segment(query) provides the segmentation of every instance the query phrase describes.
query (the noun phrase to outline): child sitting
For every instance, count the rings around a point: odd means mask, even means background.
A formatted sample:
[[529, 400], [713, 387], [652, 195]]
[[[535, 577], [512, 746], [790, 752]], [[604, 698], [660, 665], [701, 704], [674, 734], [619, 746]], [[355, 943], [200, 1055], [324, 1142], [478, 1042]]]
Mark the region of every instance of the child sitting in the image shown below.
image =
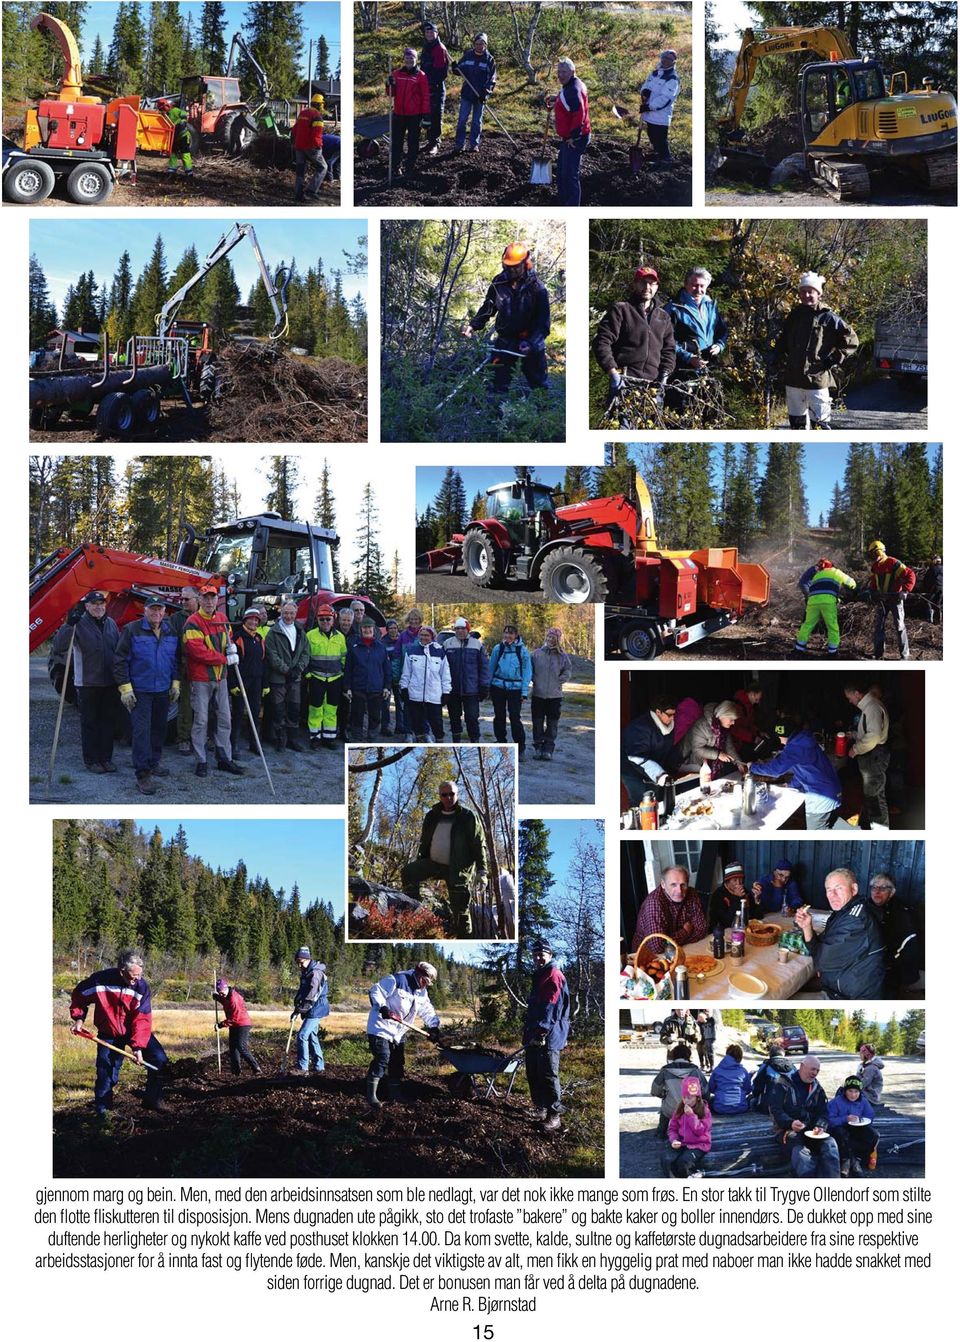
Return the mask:
[[869, 1172], [876, 1169], [878, 1136], [872, 1125], [875, 1110], [862, 1093], [862, 1082], [858, 1076], [848, 1076], [828, 1105], [827, 1110], [829, 1132], [836, 1141], [840, 1156], [842, 1177], [861, 1177], [864, 1173], [864, 1165]]
[[681, 1099], [669, 1123], [668, 1134], [672, 1147], [676, 1154], [670, 1163], [671, 1175], [676, 1178], [701, 1178], [703, 1161], [711, 1146], [712, 1116], [702, 1097], [700, 1082], [697, 1077], [692, 1075], [684, 1078], [681, 1087]]

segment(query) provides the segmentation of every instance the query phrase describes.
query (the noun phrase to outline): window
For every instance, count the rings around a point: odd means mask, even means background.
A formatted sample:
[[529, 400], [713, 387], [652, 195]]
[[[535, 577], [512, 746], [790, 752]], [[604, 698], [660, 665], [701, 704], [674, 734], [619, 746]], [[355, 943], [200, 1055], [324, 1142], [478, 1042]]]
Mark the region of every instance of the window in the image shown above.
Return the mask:
[[245, 577], [249, 562], [253, 536], [252, 532], [241, 536], [219, 536], [202, 564], [203, 568], [207, 571], [225, 576], [232, 571], [240, 571]]
[[804, 113], [808, 138], [816, 138], [832, 118], [832, 107], [829, 72], [824, 69], [812, 71], [807, 77], [805, 85], [805, 102]]

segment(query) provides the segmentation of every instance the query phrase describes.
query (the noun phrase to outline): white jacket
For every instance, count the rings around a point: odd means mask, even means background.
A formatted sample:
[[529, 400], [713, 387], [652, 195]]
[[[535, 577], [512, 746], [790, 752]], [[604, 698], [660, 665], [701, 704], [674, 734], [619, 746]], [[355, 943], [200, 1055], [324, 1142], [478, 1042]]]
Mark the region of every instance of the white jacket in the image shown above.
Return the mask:
[[416, 703], [441, 704], [442, 696], [451, 692], [451, 676], [448, 662], [440, 644], [434, 641], [425, 648], [418, 644], [406, 651], [400, 681], [400, 688], [407, 690], [409, 699]]
[[857, 706], [860, 712], [860, 717], [857, 724], [855, 741], [856, 757], [866, 755], [878, 746], [886, 744], [889, 730], [889, 717], [885, 706], [869, 692], [859, 702]]
[[668, 74], [658, 65], [642, 86], [641, 93], [650, 92], [649, 101], [642, 113], [642, 121], [657, 125], [669, 125], [672, 119], [673, 105], [680, 90], [680, 83], [674, 67]]
[[[428, 1030], [439, 1027], [440, 1019], [431, 1003], [426, 989], [418, 987], [413, 970], [405, 970], [393, 975], [387, 975], [372, 986], [368, 993], [371, 1006], [367, 1024], [367, 1033], [399, 1043], [407, 1033], [407, 1026], [415, 1021], [418, 1016]], [[380, 1008], [384, 1006], [401, 1017], [401, 1022], [380, 1016]]]

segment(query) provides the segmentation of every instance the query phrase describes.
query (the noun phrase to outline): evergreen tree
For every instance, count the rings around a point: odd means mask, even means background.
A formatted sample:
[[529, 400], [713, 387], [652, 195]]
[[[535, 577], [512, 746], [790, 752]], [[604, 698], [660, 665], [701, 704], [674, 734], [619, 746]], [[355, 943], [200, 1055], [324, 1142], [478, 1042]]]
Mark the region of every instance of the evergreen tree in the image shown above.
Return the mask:
[[227, 54], [225, 37], [226, 21], [225, 5], [217, 0], [207, 0], [202, 6], [200, 29], [197, 45], [197, 53], [198, 71], [202, 73], [215, 74], [225, 71]]
[[895, 552], [912, 560], [914, 564], [924, 561], [935, 551], [938, 526], [932, 507], [933, 495], [926, 443], [918, 442], [904, 445], [899, 451], [897, 489], [893, 508], [897, 534]]
[[140, 873], [139, 884], [139, 936], [148, 954], [154, 954], [167, 950], [167, 925], [166, 912], [168, 897], [168, 886], [166, 862], [161, 832], [157, 827], [151, 837], [147, 859]]
[[99, 291], [93, 271], [90, 270], [79, 277], [75, 284], [70, 286], [65, 302], [61, 321], [64, 329], [84, 332], [95, 333], [99, 330], [99, 320], [98, 309]]
[[877, 510], [877, 490], [876, 455], [872, 444], [849, 444], [842, 488], [842, 500], [843, 504], [841, 527], [845, 552], [848, 557], [862, 558], [872, 537], [870, 533]]
[[125, 249], [121, 256], [108, 293], [105, 325], [111, 350], [125, 350], [127, 342], [135, 333], [132, 308], [133, 280], [130, 255]]
[[145, 90], [153, 95], [175, 90], [184, 71], [183, 59], [184, 55], [185, 33], [178, 3], [151, 3], [150, 10], [150, 25], [147, 43], [146, 76]]
[[633, 498], [635, 494], [635, 483], [636, 467], [625, 444], [607, 444], [605, 451], [605, 462], [603, 467], [598, 468], [595, 483], [595, 497], [610, 497], [622, 494], [629, 498]]
[[481, 491], [477, 491], [470, 506], [470, 520], [478, 520], [484, 518], [486, 514], [486, 500], [485, 496]]
[[367, 596], [379, 606], [388, 602], [390, 594], [390, 584], [379, 542], [379, 517], [372, 486], [368, 481], [364, 488], [359, 523], [359, 533], [357, 539], [359, 554], [355, 569], [354, 587], [356, 591]]
[[137, 281], [131, 300], [132, 318], [132, 329], [136, 332], [153, 332], [155, 328], [155, 316], [161, 310], [168, 291], [166, 259], [162, 237], [158, 234], [149, 260]]
[[806, 531], [808, 524], [808, 507], [803, 479], [804, 449], [800, 444], [775, 442], [768, 444], [766, 468], [759, 489], [759, 516], [761, 524], [768, 537], [786, 541], [787, 559], [792, 563], [794, 541]]
[[[196, 273], [200, 266], [200, 260], [196, 247], [191, 243], [185, 250], [167, 282], [167, 293], [175, 293]], [[202, 309], [204, 292], [209, 278], [205, 277], [194, 286], [185, 298], [177, 314], [185, 320], [199, 320]]]
[[932, 550], [938, 553], [942, 553], [943, 547], [943, 451], [941, 445], [937, 450], [931, 481], [931, 514], [934, 528], [933, 535]]
[[247, 868], [241, 860], [229, 881], [226, 900], [224, 933], [221, 948], [226, 960], [236, 973], [241, 973], [247, 964], [249, 948], [249, 927], [250, 915], [247, 885]]
[[[314, 505], [314, 521], [321, 526], [335, 532], [337, 528], [335, 502], [330, 482], [330, 470], [328, 458], [324, 458], [319, 486]], [[341, 577], [339, 563], [339, 546], [332, 546], [331, 551], [331, 563], [333, 584], [336, 591], [341, 591]]]
[[827, 526], [832, 529], [840, 528], [843, 522], [844, 508], [842, 491], [839, 482], [834, 482], [830, 505], [827, 517]]
[[569, 503], [576, 503], [592, 497], [593, 479], [593, 468], [585, 466], [568, 466], [565, 471], [563, 489]]
[[277, 511], [285, 520], [296, 520], [296, 497], [298, 486], [298, 466], [296, 457], [281, 455], [269, 457], [270, 464], [267, 470], [268, 488], [266, 499], [266, 507], [268, 511]]
[[35, 255], [31, 254], [29, 263], [28, 284], [28, 330], [29, 348], [32, 350], [43, 346], [49, 332], [57, 326], [57, 314], [56, 309], [50, 298], [46, 277], [42, 267]]
[[143, 92], [145, 84], [145, 69], [147, 53], [147, 36], [141, 13], [141, 6], [134, 0], [121, 0], [117, 8], [112, 36], [106, 62], [107, 72], [115, 86], [118, 94]]
[[237, 308], [240, 302], [240, 291], [237, 285], [232, 266], [228, 260], [223, 260], [210, 271], [204, 283], [203, 293], [199, 306], [200, 318], [208, 323], [220, 339], [228, 333], [237, 320]]
[[547, 905], [554, 882], [551, 866], [552, 854], [549, 845], [549, 832], [545, 821], [534, 819], [519, 821], [518, 842], [518, 881], [516, 966], [518, 974], [522, 974], [524, 965], [530, 962], [530, 945], [535, 938], [548, 933], [553, 926], [553, 920]]
[[95, 39], [94, 47], [88, 67], [88, 73], [92, 76], [98, 76], [105, 73], [106, 55], [102, 40], [99, 32]]
[[436, 530], [436, 536], [439, 543], [446, 543], [453, 534], [463, 531], [467, 517], [467, 507], [465, 489], [462, 475], [452, 466], [448, 466], [432, 504]]
[[[269, 76], [272, 96], [280, 98], [295, 98], [302, 80], [303, 57], [303, 36], [302, 3], [275, 4], [268, 0], [247, 4], [243, 25], [244, 35], [253, 54]], [[240, 73], [242, 87], [256, 89], [256, 84], [245, 61], [241, 60]]]
[[318, 39], [316, 47], [316, 60], [314, 72], [314, 80], [325, 80], [330, 77], [329, 54], [329, 45], [325, 36], [321, 33]]
[[52, 879], [52, 897], [54, 940], [56, 945], [75, 955], [89, 922], [89, 894], [84, 870], [79, 858], [81, 832], [79, 823], [73, 819], [64, 823], [59, 842], [54, 843]]

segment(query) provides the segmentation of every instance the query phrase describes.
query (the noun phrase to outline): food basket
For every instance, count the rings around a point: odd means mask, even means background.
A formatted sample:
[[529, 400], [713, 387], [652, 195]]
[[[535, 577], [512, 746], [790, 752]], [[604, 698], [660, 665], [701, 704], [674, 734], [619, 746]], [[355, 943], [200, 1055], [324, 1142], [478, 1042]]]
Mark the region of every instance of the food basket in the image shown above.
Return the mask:
[[635, 968], [642, 971], [657, 984], [670, 977], [677, 966], [685, 963], [685, 954], [683, 948], [668, 935], [655, 933], [644, 938], [640, 943], [633, 957]]
[[747, 924], [745, 931], [745, 938], [748, 944], [757, 947], [764, 947], [776, 945], [780, 940], [782, 928], [777, 924], [768, 923], [755, 919], [750, 919]]

